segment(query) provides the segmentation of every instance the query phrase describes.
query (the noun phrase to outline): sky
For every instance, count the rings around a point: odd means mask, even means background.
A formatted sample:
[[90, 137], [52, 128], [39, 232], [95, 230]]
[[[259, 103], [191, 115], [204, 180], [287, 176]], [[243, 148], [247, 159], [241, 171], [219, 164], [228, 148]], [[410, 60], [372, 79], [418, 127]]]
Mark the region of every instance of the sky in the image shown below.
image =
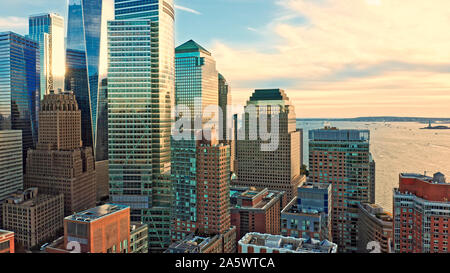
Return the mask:
[[[176, 45], [192, 39], [208, 49], [216, 60], [218, 69], [227, 79], [231, 87], [234, 104], [245, 104], [255, 88], [283, 88], [295, 106], [297, 116], [305, 118], [376, 116], [399, 116], [450, 117], [450, 37], [448, 30], [450, 23], [450, 1], [446, 0], [281, 0], [176, 0]], [[27, 33], [27, 15], [51, 11], [66, 15], [66, 0], [0, 0], [0, 30], [10, 30], [23, 34]]]

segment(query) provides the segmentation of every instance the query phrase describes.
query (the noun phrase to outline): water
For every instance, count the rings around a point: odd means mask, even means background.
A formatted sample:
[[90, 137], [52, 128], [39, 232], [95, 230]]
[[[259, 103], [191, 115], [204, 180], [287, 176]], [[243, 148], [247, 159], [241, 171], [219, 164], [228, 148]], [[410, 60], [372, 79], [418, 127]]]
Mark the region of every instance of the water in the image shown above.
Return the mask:
[[[421, 130], [421, 128], [429, 125], [412, 122], [387, 123], [381, 122], [330, 122], [330, 125], [342, 129], [369, 129], [371, 133], [370, 149], [376, 163], [376, 202], [387, 210], [392, 211], [393, 188], [398, 187], [399, 173], [410, 172], [415, 173], [426, 174], [431, 176], [436, 172], [440, 171], [447, 176], [447, 180], [450, 180], [450, 130]], [[304, 161], [308, 166], [308, 130], [324, 128], [324, 121], [297, 121], [297, 127], [304, 129]]]

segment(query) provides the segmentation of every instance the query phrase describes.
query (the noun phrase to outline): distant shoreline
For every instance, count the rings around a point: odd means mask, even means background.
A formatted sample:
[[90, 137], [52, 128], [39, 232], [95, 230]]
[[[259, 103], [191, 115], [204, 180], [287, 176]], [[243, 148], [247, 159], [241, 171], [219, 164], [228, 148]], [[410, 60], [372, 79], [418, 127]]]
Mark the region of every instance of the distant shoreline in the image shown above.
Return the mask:
[[296, 121], [332, 121], [337, 122], [335, 121], [348, 122], [404, 122], [433, 123], [450, 123], [450, 118], [436, 118], [414, 117], [391, 117], [385, 116], [387, 117], [368, 117], [346, 118], [297, 118]]

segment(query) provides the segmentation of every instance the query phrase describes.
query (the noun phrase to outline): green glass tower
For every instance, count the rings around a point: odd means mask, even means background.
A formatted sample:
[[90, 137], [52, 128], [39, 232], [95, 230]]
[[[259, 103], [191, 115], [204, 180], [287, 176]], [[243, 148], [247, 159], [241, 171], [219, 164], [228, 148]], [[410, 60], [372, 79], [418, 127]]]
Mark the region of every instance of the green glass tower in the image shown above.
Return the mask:
[[130, 1], [115, 0], [115, 20], [108, 22], [108, 141], [110, 188], [110, 194], [112, 202], [131, 206], [131, 220], [149, 224], [149, 252], [163, 252], [170, 244], [171, 240], [170, 227], [173, 192], [170, 176], [170, 154], [171, 108], [173, 100], [175, 71], [174, 64], [174, 9], [172, 0], [149, 1], [143, 0]]
[[194, 132], [194, 114], [201, 119], [202, 126], [207, 121], [207, 117], [201, 116], [203, 109], [209, 106], [218, 106], [218, 73], [216, 69], [216, 63], [210, 52], [192, 40], [190, 40], [176, 48], [175, 52], [176, 56], [175, 60], [176, 76], [175, 104], [179, 106], [182, 105], [188, 107], [191, 113], [191, 130], [189, 130], [191, 139], [186, 139], [178, 140], [172, 139], [171, 149], [172, 153], [172, 177], [175, 193], [172, 235], [172, 240], [182, 240], [187, 235], [193, 232], [198, 228], [197, 171], [197, 143]]

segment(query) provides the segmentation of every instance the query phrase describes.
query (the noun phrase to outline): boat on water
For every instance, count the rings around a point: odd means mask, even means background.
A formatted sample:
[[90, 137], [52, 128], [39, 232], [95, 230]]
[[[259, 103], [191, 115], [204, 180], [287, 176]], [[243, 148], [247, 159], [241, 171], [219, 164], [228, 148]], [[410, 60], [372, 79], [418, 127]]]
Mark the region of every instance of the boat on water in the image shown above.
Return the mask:
[[442, 126], [444, 125], [436, 126], [432, 126], [431, 122], [430, 120], [428, 127], [421, 128], [421, 129], [436, 130], [450, 130], [450, 127], [448, 126]]

